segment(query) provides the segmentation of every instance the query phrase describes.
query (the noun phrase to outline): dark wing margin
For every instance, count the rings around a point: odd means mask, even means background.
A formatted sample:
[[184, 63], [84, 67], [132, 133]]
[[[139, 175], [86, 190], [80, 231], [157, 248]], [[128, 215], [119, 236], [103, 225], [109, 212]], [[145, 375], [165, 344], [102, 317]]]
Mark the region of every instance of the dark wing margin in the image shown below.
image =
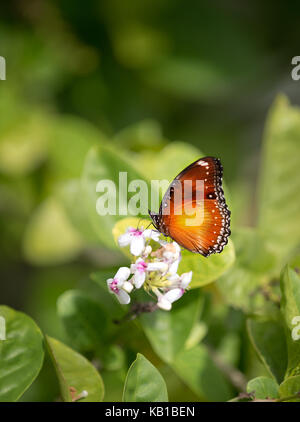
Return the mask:
[[[228, 238], [231, 233], [230, 228], [230, 212], [227, 206], [222, 185], [223, 169], [220, 160], [214, 157], [208, 156], [199, 159], [195, 161], [178, 174], [168, 188], [161, 202], [158, 214], [149, 212], [154, 224], [159, 231], [165, 235], [169, 236], [179, 244], [189, 250], [204, 256], [208, 256], [215, 253], [220, 253], [228, 242]], [[176, 187], [176, 183], [185, 179], [198, 180], [203, 180], [205, 184], [205, 196], [204, 201], [209, 221], [207, 226], [208, 232], [204, 234], [205, 227], [202, 227], [202, 235], [200, 232], [196, 233], [183, 226], [179, 227], [173, 227], [175, 222], [173, 217], [163, 213], [164, 206], [171, 205]], [[212, 224], [211, 219], [218, 214], [218, 224]], [[196, 175], [196, 177], [194, 171], [198, 168]], [[215, 211], [211, 211], [214, 207]]]
[[223, 172], [223, 167], [219, 158], [210, 157], [214, 162], [216, 167], [215, 176], [215, 180], [214, 184], [215, 186], [216, 198], [218, 202], [219, 209], [222, 217], [222, 229], [221, 229], [217, 244], [213, 248], [208, 255], [215, 253], [219, 253], [223, 251], [224, 246], [228, 243], [228, 238], [231, 234], [230, 225], [230, 219], [231, 213], [227, 206], [225, 198], [222, 184]]

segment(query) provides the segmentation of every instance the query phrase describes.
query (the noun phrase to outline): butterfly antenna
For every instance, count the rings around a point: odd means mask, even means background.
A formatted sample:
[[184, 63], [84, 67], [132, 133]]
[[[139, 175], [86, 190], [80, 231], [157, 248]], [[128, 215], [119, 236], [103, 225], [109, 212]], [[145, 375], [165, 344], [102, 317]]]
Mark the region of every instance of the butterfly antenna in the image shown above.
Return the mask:
[[147, 230], [152, 224], [152, 222], [150, 222], [148, 226], [147, 226], [145, 230]]
[[137, 227], [137, 231], [139, 228], [139, 226], [142, 218], [139, 218], [138, 224]]

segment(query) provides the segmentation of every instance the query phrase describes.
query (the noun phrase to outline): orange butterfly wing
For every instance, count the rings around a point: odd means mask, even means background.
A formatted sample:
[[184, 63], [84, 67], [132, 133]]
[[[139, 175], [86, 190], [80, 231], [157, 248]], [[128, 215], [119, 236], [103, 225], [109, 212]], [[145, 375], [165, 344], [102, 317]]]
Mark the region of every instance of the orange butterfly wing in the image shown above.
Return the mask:
[[208, 256], [214, 253], [220, 253], [228, 242], [228, 238], [230, 234], [230, 212], [226, 204], [222, 187], [222, 178], [223, 170], [220, 161], [213, 157], [205, 157], [194, 162], [180, 173], [174, 180], [168, 189], [162, 201], [160, 208], [160, 213], [156, 215], [156, 219], [150, 214], [154, 220], [159, 231], [168, 236], [169, 236], [185, 249]]

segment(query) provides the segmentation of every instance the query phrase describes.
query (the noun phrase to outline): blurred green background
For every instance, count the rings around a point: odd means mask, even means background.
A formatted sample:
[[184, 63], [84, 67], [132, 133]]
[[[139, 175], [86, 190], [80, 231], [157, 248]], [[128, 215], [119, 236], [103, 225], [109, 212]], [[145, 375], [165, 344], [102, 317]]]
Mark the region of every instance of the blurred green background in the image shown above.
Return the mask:
[[[0, 38], [0, 54], [7, 59], [6, 81], [0, 81], [0, 292], [1, 302], [29, 314], [45, 332], [69, 343], [56, 312], [56, 299], [67, 289], [93, 287], [88, 275], [96, 271], [103, 271], [109, 277], [117, 266], [125, 261], [112, 242], [110, 221], [100, 226], [86, 216], [92, 211], [83, 210], [86, 199], [85, 181], [90, 177], [85, 158], [92, 146], [107, 148], [108, 173], [118, 166], [115, 158], [109, 161], [113, 150], [132, 167], [134, 171], [150, 177], [176, 176], [177, 169], [189, 164], [199, 152], [221, 158], [232, 211], [233, 227], [254, 227], [257, 223], [258, 207], [257, 182], [259, 175], [264, 125], [268, 111], [278, 94], [285, 94], [293, 105], [300, 104], [300, 83], [291, 79], [291, 58], [299, 53], [298, 25], [300, 4], [295, 2], [227, 1], [131, 0], [95, 0], [77, 1], [13, 0], [1, 5]], [[208, 327], [207, 341], [221, 350], [228, 359], [249, 377], [264, 373], [243, 331], [244, 315], [241, 310], [221, 301], [207, 321]], [[131, 344], [122, 356], [118, 347], [111, 352], [117, 368], [110, 370], [114, 363], [108, 362], [103, 377], [108, 386], [106, 400], [120, 399], [120, 386], [124, 379], [123, 360], [130, 363], [139, 349]], [[23, 400], [54, 400], [58, 394], [58, 386], [47, 361], [43, 371]], [[166, 366], [160, 370], [173, 386], [170, 398], [192, 400], [197, 399]], [[293, 161], [299, 152], [299, 131], [296, 137]], [[258, 244], [250, 241], [254, 261]], [[243, 242], [243, 233], [237, 241], [236, 251]], [[279, 232], [278, 243], [286, 249]], [[289, 107], [282, 98], [279, 107]], [[268, 266], [269, 255], [261, 260]], [[300, 242], [298, 236], [289, 250]], [[288, 156], [284, 164], [289, 167]]]

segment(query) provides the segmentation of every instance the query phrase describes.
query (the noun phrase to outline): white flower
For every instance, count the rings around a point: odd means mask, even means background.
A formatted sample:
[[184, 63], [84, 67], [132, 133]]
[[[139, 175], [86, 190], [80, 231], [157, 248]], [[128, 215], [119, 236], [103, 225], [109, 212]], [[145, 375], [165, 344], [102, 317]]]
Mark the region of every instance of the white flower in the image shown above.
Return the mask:
[[124, 292], [131, 293], [131, 290], [132, 292], [134, 286], [133, 285], [130, 281], [125, 281], [122, 286], [122, 289], [126, 291]]
[[136, 288], [140, 288], [144, 283], [146, 278], [146, 272], [157, 271], [163, 272], [167, 270], [168, 267], [166, 263], [157, 261], [151, 262], [147, 262], [143, 259], [139, 257], [135, 263], [131, 265], [131, 272], [134, 274], [132, 280]]
[[120, 247], [124, 247], [130, 245], [130, 252], [135, 256], [140, 256], [143, 252], [145, 247], [145, 243], [146, 239], [152, 239], [158, 241], [160, 235], [158, 232], [148, 229], [144, 231], [142, 229], [136, 229], [132, 227], [129, 227], [126, 232], [126, 233], [122, 235], [118, 238], [118, 242]]
[[177, 274], [178, 268], [180, 261], [180, 259], [177, 259], [169, 265], [168, 273], [173, 274]]
[[192, 275], [193, 273], [194, 272], [190, 271], [186, 273], [183, 273], [180, 277], [180, 286], [182, 289], [186, 289], [190, 283], [192, 279]]
[[180, 276], [177, 274], [173, 274], [168, 277], [168, 280], [171, 281], [171, 285], [165, 293], [162, 293], [160, 290], [156, 289], [153, 290], [156, 295], [157, 295], [158, 299], [158, 304], [157, 302], [158, 307], [164, 310], [169, 311], [172, 307], [172, 303], [181, 298], [192, 279], [192, 271], [184, 273]]
[[180, 261], [181, 261], [181, 252], [180, 247], [176, 242], [172, 242], [164, 247], [165, 250], [163, 254], [164, 260], [169, 264], [168, 273], [172, 275], [177, 273]]
[[181, 252], [180, 247], [175, 241], [171, 243], [167, 242], [163, 240], [160, 240], [159, 242], [161, 246], [158, 250], [152, 253], [152, 256], [154, 256], [159, 259], [162, 260], [168, 264], [168, 270], [167, 272], [172, 275], [177, 273], [179, 264], [181, 260]]
[[[117, 272], [114, 277], [107, 280], [107, 284], [108, 288], [111, 293], [116, 295], [117, 298], [121, 304], [129, 304], [130, 302], [130, 298], [129, 294], [133, 287], [131, 283], [127, 281], [130, 275], [130, 269], [126, 267], [121, 267]], [[131, 289], [130, 287], [129, 285], [131, 285]]]
[[[145, 230], [128, 227], [126, 232], [118, 238], [118, 242], [121, 247], [129, 246], [132, 254], [137, 257], [133, 259], [130, 269], [126, 267], [121, 267], [113, 278], [107, 280], [107, 284], [110, 292], [116, 295], [121, 304], [126, 304], [130, 303], [130, 297], [129, 295], [134, 288], [139, 289], [146, 283], [144, 287], [147, 292], [151, 291], [157, 295], [157, 306], [162, 309], [167, 311], [171, 310], [173, 303], [182, 297], [191, 282], [192, 276], [192, 271], [178, 275], [178, 267], [182, 257], [180, 246], [175, 241], [167, 242], [164, 240], [160, 239], [160, 233], [154, 230], [149, 229]], [[157, 244], [152, 243], [150, 246], [149, 240], [154, 240]], [[132, 277], [129, 278], [132, 273]]]
[[152, 247], [149, 245], [148, 244], [145, 248], [143, 254], [142, 252], [142, 257], [145, 259], [150, 255], [152, 251]]
[[147, 229], [143, 232], [145, 239], [151, 239], [157, 242], [158, 242], [160, 237], [160, 233], [158, 231], [151, 229]]
[[173, 261], [177, 260], [180, 258], [181, 254], [180, 246], [174, 241], [171, 243], [167, 243], [163, 246], [164, 250], [163, 255], [164, 258], [170, 261], [172, 260]]
[[172, 303], [176, 301], [181, 298], [185, 291], [183, 288], [175, 288], [168, 291], [164, 294], [158, 294], [158, 301], [157, 306], [162, 309], [167, 311], [171, 310], [172, 306]]
[[191, 281], [193, 272], [191, 270], [190, 272], [184, 273], [180, 276], [177, 274], [171, 274], [168, 278], [168, 280], [172, 282], [172, 287], [177, 287], [181, 288], [185, 290], [187, 288]]

